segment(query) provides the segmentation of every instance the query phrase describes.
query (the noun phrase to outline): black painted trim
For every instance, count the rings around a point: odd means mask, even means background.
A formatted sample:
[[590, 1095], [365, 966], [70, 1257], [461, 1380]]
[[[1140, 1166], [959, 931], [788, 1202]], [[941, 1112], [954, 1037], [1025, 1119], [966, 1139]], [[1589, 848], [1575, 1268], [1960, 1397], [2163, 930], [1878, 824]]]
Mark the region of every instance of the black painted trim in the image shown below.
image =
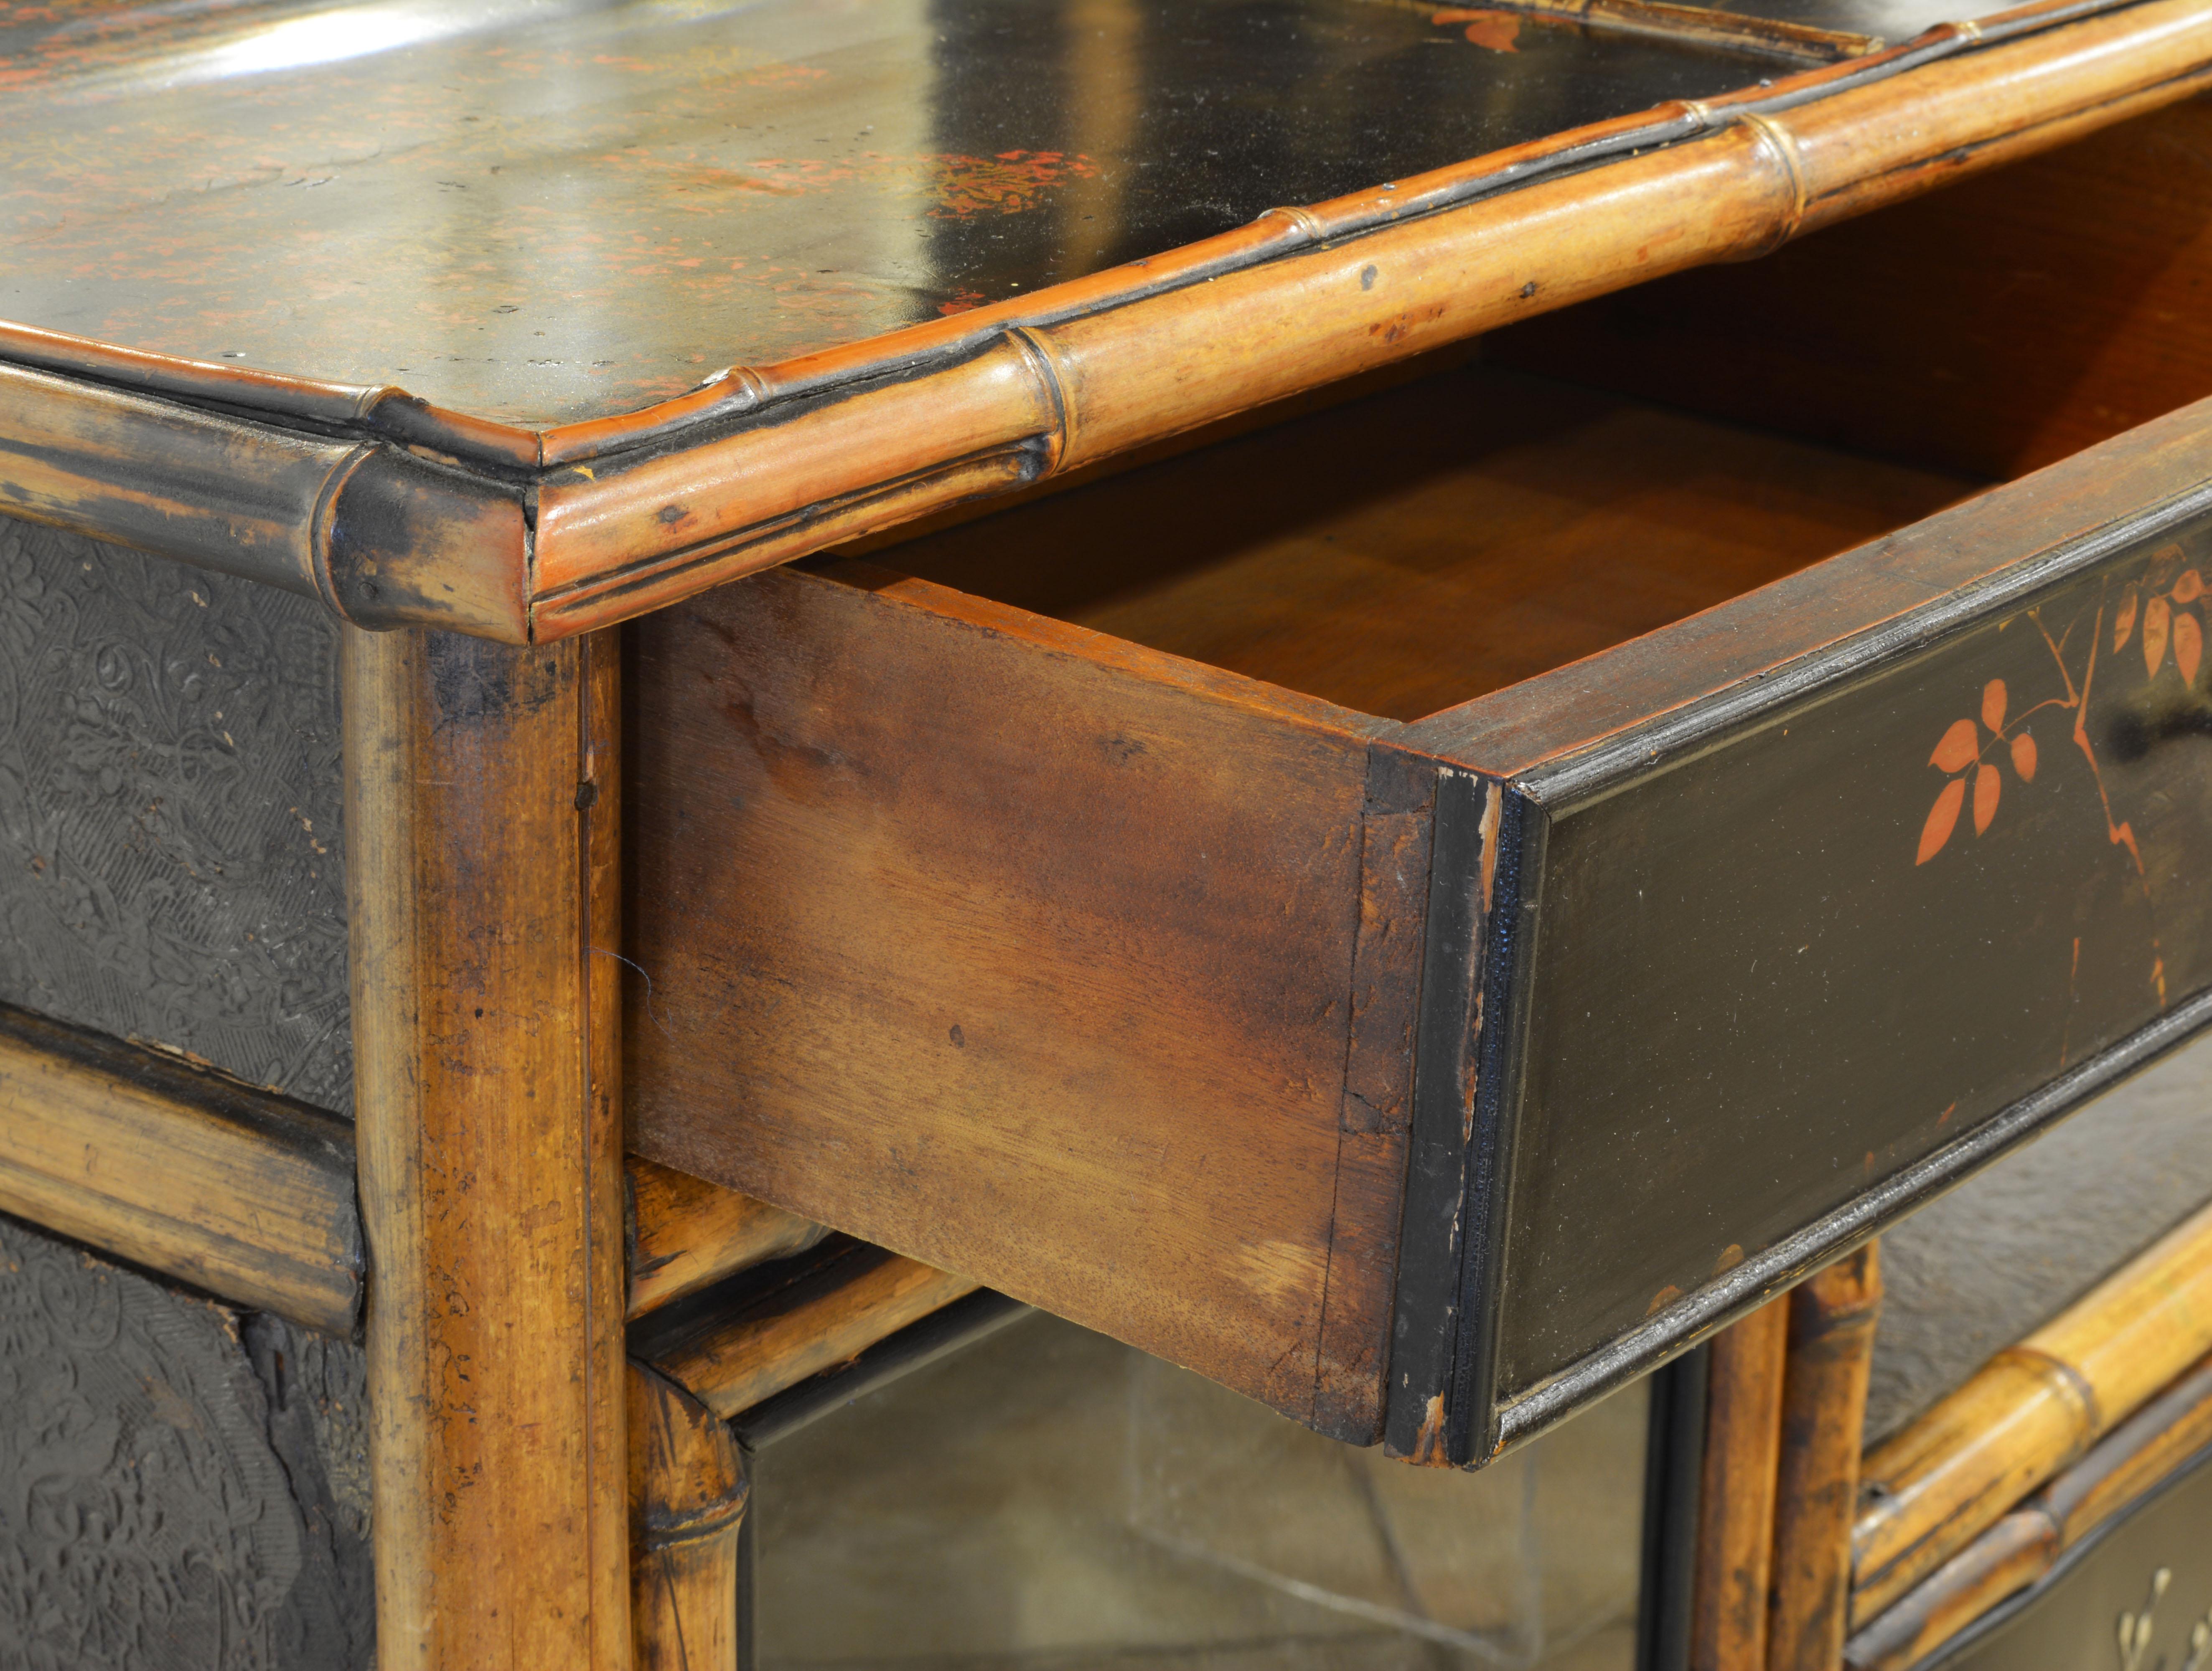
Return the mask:
[[1462, 1244], [1470, 1154], [1467, 1079], [1486, 923], [1481, 896], [1484, 803], [1503, 786], [1449, 766], [1437, 771], [1420, 997], [1416, 1030], [1413, 1108], [1386, 1402], [1385, 1443], [1393, 1455], [1413, 1455], [1424, 1449], [1424, 1429], [1450, 1417], [1463, 1302]]
[[1510, 1448], [1540, 1435], [1601, 1396], [1659, 1366], [2033, 1138], [2086, 1102], [2212, 1027], [2212, 989], [2191, 998], [2150, 1024], [2002, 1111], [1871, 1191], [1759, 1254], [1678, 1302], [1652, 1322], [1627, 1334], [1502, 1408], [1500, 1443]]
[[2134, 544], [2148, 542], [2212, 512], [2212, 479], [2023, 558], [1917, 606], [1713, 694], [1691, 702], [1516, 775], [1513, 786], [1559, 816], [1566, 816], [1725, 740], [1730, 732], [1779, 721], [1800, 702], [1824, 696], [1832, 686], [1875, 675], [1929, 653], [1996, 615], [2014, 611]]
[[994, 1291], [981, 1289], [882, 1340], [849, 1361], [780, 1393], [731, 1419], [733, 1436], [748, 1452], [760, 1450], [908, 1374], [966, 1348], [1031, 1314], [1033, 1308]]
[[1497, 1365], [1509, 1276], [1506, 1240], [1519, 1158], [1525, 1045], [1530, 1018], [1538, 901], [1530, 890], [1542, 875], [1548, 823], [1540, 811], [1517, 793], [1504, 793], [1497, 835], [1498, 854], [1486, 929], [1476, 1054], [1474, 1119], [1476, 1153], [1468, 1169], [1462, 1284], [1466, 1316], [1460, 1333], [1449, 1454], [1455, 1465], [1477, 1466], [1498, 1455], [1504, 1446]]
[[1644, 1509], [1642, 1557], [1638, 1607], [1636, 1671], [1690, 1671], [1696, 1534], [1699, 1517], [1711, 1359], [1708, 1349], [1698, 1346], [1657, 1372], [1650, 1380]]

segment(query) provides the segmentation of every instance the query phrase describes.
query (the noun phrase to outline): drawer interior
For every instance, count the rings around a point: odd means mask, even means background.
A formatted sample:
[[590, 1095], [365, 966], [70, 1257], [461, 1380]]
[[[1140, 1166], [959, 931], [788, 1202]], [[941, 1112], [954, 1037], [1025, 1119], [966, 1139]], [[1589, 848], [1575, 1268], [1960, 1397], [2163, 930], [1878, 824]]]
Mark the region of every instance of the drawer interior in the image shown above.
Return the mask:
[[878, 560], [906, 574], [1385, 717], [1408, 721], [1603, 650], [1929, 514], [1978, 487], [1975, 477], [1869, 457], [1478, 361], [903, 543]]
[[1528, 321], [1390, 388], [1239, 434], [1187, 436], [1173, 456], [896, 544], [879, 562], [902, 572], [1372, 714], [1409, 721], [1608, 648], [1926, 516], [1988, 483], [2014, 478], [2212, 392], [2212, 100], [2195, 100], [2004, 170], [1818, 234], [1765, 260], [1697, 270]]

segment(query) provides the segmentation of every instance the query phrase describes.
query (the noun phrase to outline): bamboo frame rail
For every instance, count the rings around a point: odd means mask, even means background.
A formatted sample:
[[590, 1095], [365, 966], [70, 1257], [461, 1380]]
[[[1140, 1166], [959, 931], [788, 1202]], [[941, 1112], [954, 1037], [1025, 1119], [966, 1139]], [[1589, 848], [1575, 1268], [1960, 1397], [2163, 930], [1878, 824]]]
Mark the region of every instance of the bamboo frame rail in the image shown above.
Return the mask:
[[[204, 1066], [0, 1006], [0, 1210], [233, 1303], [346, 1338], [358, 1330], [366, 1265], [356, 1185], [355, 1127], [343, 1118], [239, 1082]], [[629, 1316], [633, 1318], [750, 1267], [806, 1250], [828, 1233], [824, 1226], [633, 1155], [626, 1158]]]
[[629, 1209], [629, 1293], [627, 1316], [633, 1320], [741, 1270], [811, 1249], [829, 1233], [826, 1227], [744, 1194], [633, 1156], [626, 1162]]
[[0, 1209], [234, 1302], [343, 1337], [356, 1333], [363, 1293], [365, 1259], [355, 1194], [354, 1131], [343, 1119], [182, 1060], [0, 1006]]
[[2041, 1329], [1999, 1353], [1967, 1382], [1866, 1457], [1862, 1510], [1852, 1532], [1853, 1630], [1883, 1612], [1998, 1521], [2031, 1491], [2068, 1466], [2212, 1346], [2212, 1206], [2195, 1214]]
[[1781, 1442], [1790, 1302], [1787, 1294], [1768, 1303], [1713, 1337], [1710, 1347], [1706, 1430], [1692, 1613], [1691, 1671], [1765, 1671], [1778, 1462]]
[[840, 1237], [807, 1259], [777, 1268], [769, 1282], [742, 1277], [727, 1291], [707, 1291], [632, 1329], [631, 1356], [677, 1384], [720, 1417], [732, 1418], [824, 1370], [842, 1364], [891, 1334], [980, 1289], [979, 1283], [872, 1246]]
[[375, 1279], [367, 1327], [379, 1663], [388, 1671], [620, 1671], [630, 1659], [620, 1103], [609, 1074], [619, 1042], [617, 988], [591, 951], [608, 924], [619, 779], [606, 726], [616, 711], [612, 637], [530, 652], [439, 634], [344, 634], [341, 647], [360, 1191]]
[[1780, 1459], [1778, 1475], [1767, 1657], [1768, 1671], [1832, 1671], [1841, 1662], [1849, 1610], [1850, 1530], [1857, 1498], [1864, 1417], [1882, 1290], [1877, 1243], [1872, 1243], [1801, 1284], [1790, 1295]]
[[2212, 1443], [2212, 1359], [2206, 1359], [2034, 1496], [1996, 1522], [1911, 1591], [1859, 1629], [1844, 1649], [1844, 1662], [1854, 1671], [1904, 1671], [1948, 1642], [1998, 1604], [2051, 1571], [2065, 1553], [2163, 1484], [2172, 1470]]
[[394, 390], [313, 384], [160, 358], [20, 326], [0, 328], [1, 510], [288, 586], [364, 625], [434, 624], [508, 641], [550, 641], [658, 608], [709, 586], [977, 496], [1008, 491], [1258, 405], [1689, 265], [1760, 254], [1802, 233], [2142, 112], [2212, 83], [2212, 8], [2203, 0], [2045, 0], [1971, 25], [1943, 25], [1905, 45], [1706, 102], [1674, 104], [1318, 205], [1273, 211], [1246, 228], [1007, 303], [763, 368], [734, 368], [690, 395], [619, 418], [533, 431], [434, 410]]

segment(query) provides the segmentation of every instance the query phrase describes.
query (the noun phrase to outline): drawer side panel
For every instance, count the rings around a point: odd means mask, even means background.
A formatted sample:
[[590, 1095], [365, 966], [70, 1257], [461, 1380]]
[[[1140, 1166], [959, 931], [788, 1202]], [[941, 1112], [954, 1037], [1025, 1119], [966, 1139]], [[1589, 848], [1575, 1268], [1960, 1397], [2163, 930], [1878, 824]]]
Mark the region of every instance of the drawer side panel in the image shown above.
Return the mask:
[[[1191, 669], [915, 581], [863, 587], [781, 570], [709, 594], [631, 628], [630, 955], [634, 961], [628, 1083], [639, 1151], [1070, 1316], [1314, 1421], [1332, 1240], [1363, 1250], [1396, 1226], [1395, 1194], [1337, 1191], [1362, 874], [1368, 743], [1256, 685]], [[1332, 1382], [1328, 1423], [1371, 1427], [1373, 1413]], [[1371, 1366], [1376, 1352], [1333, 1334], [1331, 1360]], [[1336, 1222], [1339, 1213], [1387, 1213], [1387, 1226]]]

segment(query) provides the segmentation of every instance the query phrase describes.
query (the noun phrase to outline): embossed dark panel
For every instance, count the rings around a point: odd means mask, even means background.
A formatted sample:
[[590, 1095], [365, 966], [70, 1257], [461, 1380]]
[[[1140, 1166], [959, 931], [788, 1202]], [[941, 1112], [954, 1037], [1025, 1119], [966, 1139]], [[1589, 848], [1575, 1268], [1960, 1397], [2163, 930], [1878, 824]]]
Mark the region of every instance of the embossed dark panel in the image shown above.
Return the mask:
[[0, 1665], [37, 1671], [364, 1671], [373, 1660], [362, 1359], [359, 1352], [174, 1291], [0, 1218]]
[[33, 525], [0, 519], [0, 1000], [107, 1032], [190, 1052], [246, 1079], [343, 1112], [351, 1106], [335, 629], [314, 603], [273, 589], [186, 568]]

